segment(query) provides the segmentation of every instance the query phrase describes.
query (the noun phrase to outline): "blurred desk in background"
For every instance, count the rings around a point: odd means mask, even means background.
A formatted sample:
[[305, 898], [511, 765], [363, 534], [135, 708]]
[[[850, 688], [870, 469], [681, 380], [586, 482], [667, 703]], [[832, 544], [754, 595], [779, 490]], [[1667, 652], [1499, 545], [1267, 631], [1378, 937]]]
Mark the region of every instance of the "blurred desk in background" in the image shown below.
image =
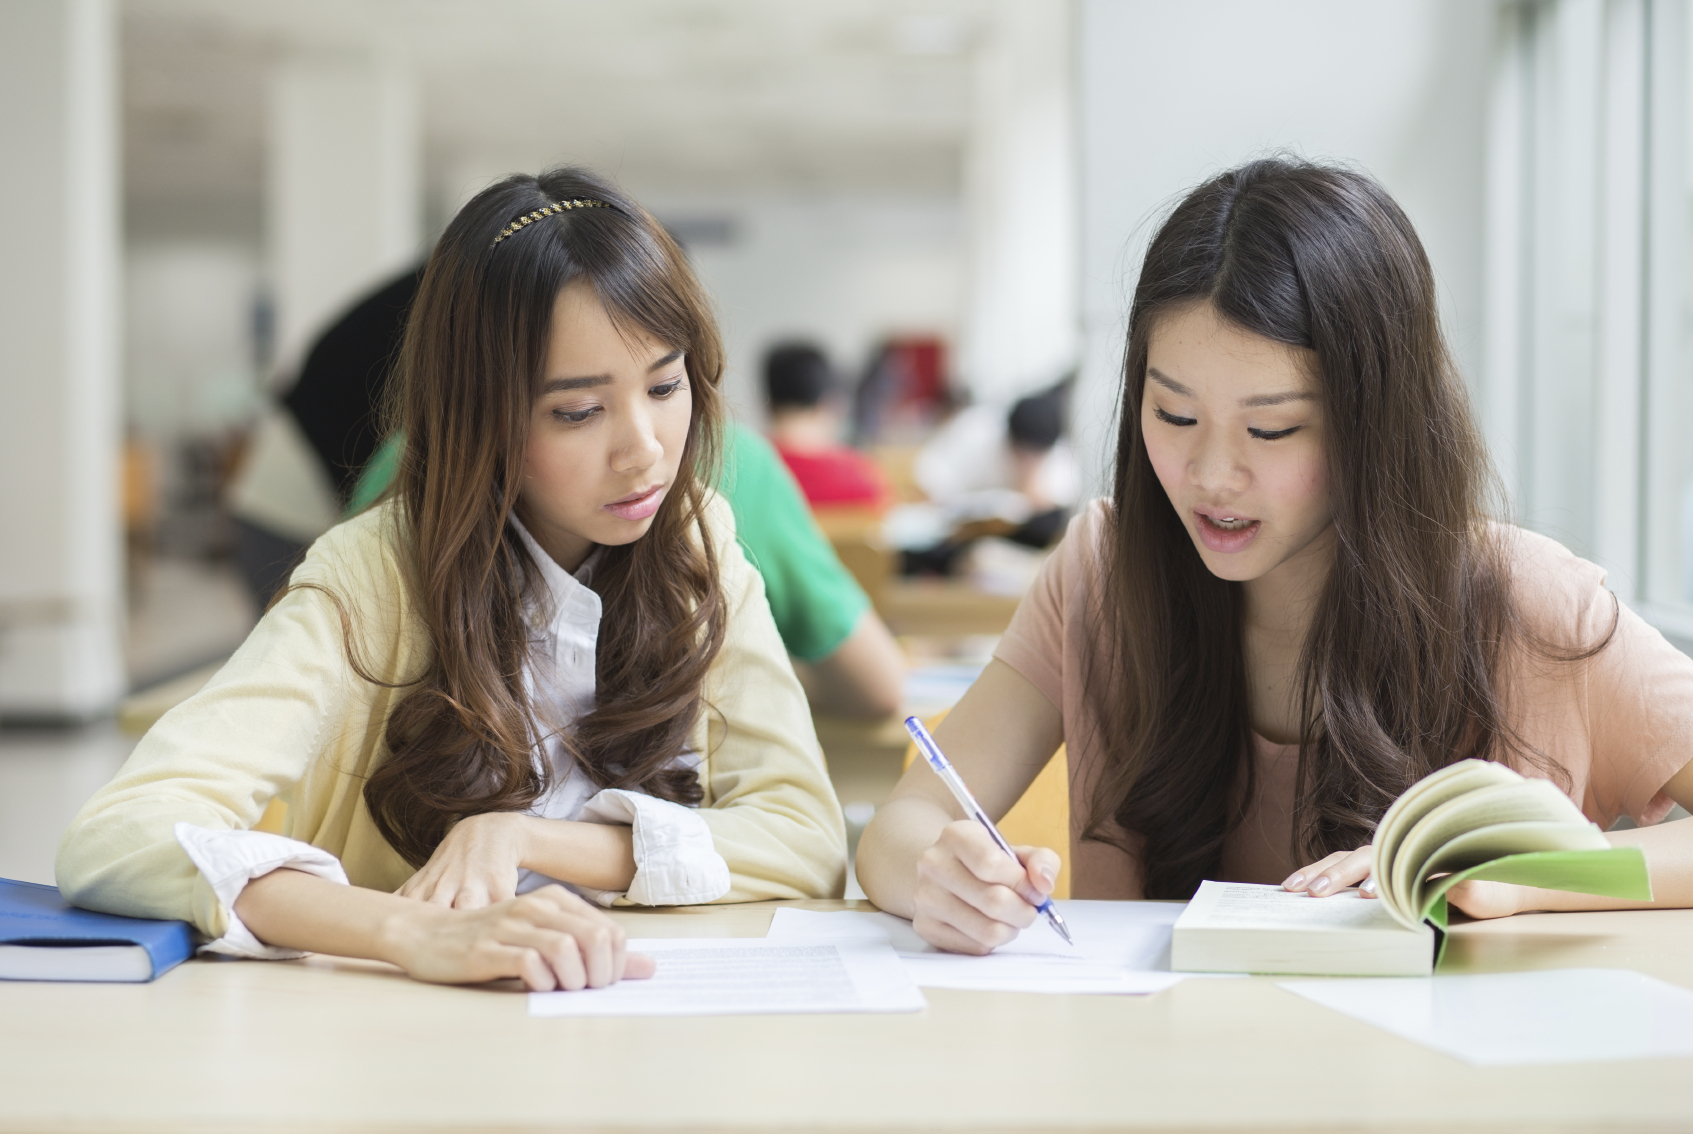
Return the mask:
[[903, 754], [909, 739], [898, 715], [874, 721], [857, 720], [814, 713], [813, 720], [837, 796], [842, 804], [866, 803], [879, 808], [887, 799], [902, 773]]
[[900, 636], [951, 637], [973, 635], [998, 635], [1004, 632], [1020, 601], [1019, 597], [984, 592], [961, 580], [928, 578], [901, 578], [887, 580], [875, 600], [878, 612], [894, 634]]

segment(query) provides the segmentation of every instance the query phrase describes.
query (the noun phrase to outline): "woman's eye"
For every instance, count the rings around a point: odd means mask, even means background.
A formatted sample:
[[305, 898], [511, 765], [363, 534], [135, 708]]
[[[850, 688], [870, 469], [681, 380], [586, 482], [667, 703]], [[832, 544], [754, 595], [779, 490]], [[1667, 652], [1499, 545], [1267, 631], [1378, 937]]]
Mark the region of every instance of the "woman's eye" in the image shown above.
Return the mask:
[[553, 416], [557, 419], [566, 423], [574, 425], [583, 424], [600, 411], [598, 406], [574, 410], [559, 409], [553, 411]]
[[1271, 441], [1281, 439], [1299, 431], [1301, 427], [1297, 426], [1279, 430], [1265, 430], [1253, 428], [1248, 428], [1248, 433], [1254, 438]]
[[1169, 414], [1161, 408], [1154, 407], [1155, 417], [1160, 421], [1177, 426], [1190, 426], [1196, 424], [1196, 419], [1179, 417]]
[[649, 389], [650, 396], [661, 399], [670, 397], [682, 387], [683, 379], [679, 377]]

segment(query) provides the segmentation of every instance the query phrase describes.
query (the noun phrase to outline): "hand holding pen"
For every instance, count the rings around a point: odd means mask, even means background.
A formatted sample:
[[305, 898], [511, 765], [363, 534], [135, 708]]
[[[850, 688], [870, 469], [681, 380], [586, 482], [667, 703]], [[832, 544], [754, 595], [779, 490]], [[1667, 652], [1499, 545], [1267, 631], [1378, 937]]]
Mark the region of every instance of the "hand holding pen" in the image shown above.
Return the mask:
[[[968, 819], [980, 825], [1000, 851], [1021, 869], [1024, 863], [1003, 837], [992, 820], [980, 806], [924, 726], [916, 717], [908, 717], [904, 725], [913, 738], [925, 761], [950, 791]], [[1052, 899], [1037, 892], [1032, 894], [1018, 893], [1020, 897], [1046, 918], [1049, 925], [1067, 943], [1073, 944], [1068, 928]]]

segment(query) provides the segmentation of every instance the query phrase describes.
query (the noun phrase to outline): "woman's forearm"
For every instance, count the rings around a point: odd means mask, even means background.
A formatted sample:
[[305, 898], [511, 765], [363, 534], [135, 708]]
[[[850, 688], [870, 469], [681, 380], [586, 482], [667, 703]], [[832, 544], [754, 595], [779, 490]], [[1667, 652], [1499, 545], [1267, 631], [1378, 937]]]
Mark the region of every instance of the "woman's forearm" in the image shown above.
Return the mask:
[[1653, 896], [1653, 901], [1633, 901], [1579, 893], [1524, 887], [1522, 911], [1562, 911], [1693, 907], [1693, 817], [1655, 826], [1607, 833], [1606, 837], [1614, 846], [1640, 846], [1646, 855]]
[[526, 832], [526, 846], [522, 866], [563, 882], [606, 891], [626, 891], [636, 874], [632, 828], [624, 825], [567, 821], [523, 815]]
[[917, 794], [897, 796], [879, 809], [860, 839], [856, 862], [856, 875], [867, 895], [880, 909], [908, 918], [913, 917], [917, 860], [938, 838], [945, 827], [958, 818], [933, 800]]
[[424, 923], [443, 912], [440, 908], [389, 893], [338, 883], [284, 867], [248, 882], [234, 904], [236, 915], [261, 942], [275, 947], [400, 963], [400, 957], [411, 936], [427, 929]]

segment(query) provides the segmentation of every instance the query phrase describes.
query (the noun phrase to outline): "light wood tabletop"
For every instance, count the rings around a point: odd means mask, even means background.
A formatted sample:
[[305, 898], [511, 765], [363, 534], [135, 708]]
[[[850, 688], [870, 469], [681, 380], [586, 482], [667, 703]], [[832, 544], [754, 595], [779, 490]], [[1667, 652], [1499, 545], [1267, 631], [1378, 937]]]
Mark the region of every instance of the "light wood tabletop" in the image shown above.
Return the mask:
[[[594, 1019], [529, 1019], [523, 996], [510, 988], [423, 986], [382, 965], [317, 958], [294, 962], [191, 961], [151, 985], [0, 983], [0, 1131], [499, 1131], [687, 1129], [698, 1130], [1363, 1130], [1521, 1131], [1693, 1129], [1693, 1059], [1502, 1069], [1476, 1069], [1280, 991], [1271, 978], [1191, 980], [1152, 997], [1026, 995], [928, 990], [929, 1009], [916, 1015]], [[1587, 966], [1633, 969], [1693, 988], [1693, 910], [1533, 915], [1458, 927], [1445, 972]], [[761, 936], [775, 904], [617, 914], [633, 936]], [[853, 908], [854, 902], [801, 902], [810, 909]]]

